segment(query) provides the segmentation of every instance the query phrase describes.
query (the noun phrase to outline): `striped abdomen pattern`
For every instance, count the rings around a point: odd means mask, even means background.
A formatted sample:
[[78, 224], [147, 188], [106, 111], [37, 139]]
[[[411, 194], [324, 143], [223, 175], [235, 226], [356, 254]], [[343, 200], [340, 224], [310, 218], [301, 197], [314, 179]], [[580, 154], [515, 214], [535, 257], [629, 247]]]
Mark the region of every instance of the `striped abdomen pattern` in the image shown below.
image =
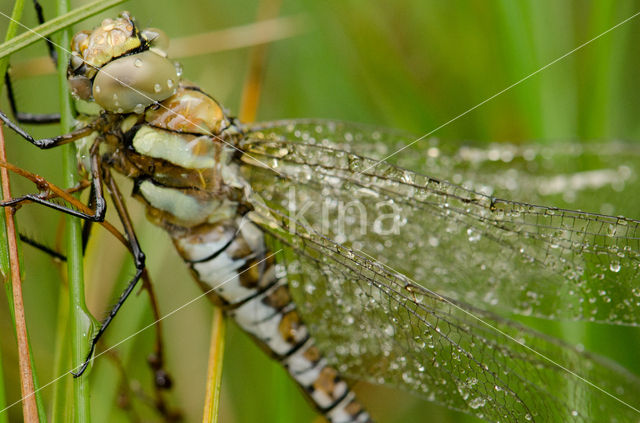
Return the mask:
[[184, 237], [174, 239], [175, 245], [197, 280], [207, 292], [211, 291], [213, 301], [224, 306], [230, 316], [277, 360], [281, 362], [315, 405], [333, 423], [370, 422], [370, 417], [356, 400], [354, 394], [340, 377], [335, 369], [329, 366], [316, 347], [298, 313], [290, 295], [285, 275], [277, 275], [274, 257], [265, 247], [263, 232], [247, 219], [240, 217], [232, 220], [207, 226]]

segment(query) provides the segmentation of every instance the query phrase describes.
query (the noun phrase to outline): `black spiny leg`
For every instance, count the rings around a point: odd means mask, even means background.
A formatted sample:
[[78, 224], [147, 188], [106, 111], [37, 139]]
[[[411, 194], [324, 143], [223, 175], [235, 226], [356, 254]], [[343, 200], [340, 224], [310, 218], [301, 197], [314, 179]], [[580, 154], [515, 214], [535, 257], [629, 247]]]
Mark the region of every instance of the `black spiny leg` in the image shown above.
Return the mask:
[[[85, 220], [82, 229], [82, 248], [83, 254], [86, 249], [91, 234], [91, 230], [94, 222], [89, 220]], [[90, 209], [92, 209], [96, 206], [93, 203], [94, 194], [93, 193], [94, 189], [93, 184], [90, 189], [90, 192], [88, 204], [87, 204]]]
[[21, 241], [41, 251], [50, 256], [54, 259], [59, 261], [66, 262], [67, 260], [66, 256], [60, 253], [52, 248], [25, 235], [21, 233], [19, 236]]
[[[17, 104], [10, 75], [10, 69], [7, 69], [7, 73], [4, 74], [4, 79], [7, 90], [7, 95], [12, 114], [19, 123], [36, 124], [47, 124], [60, 122], [60, 114], [38, 114], [26, 113], [18, 111]], [[57, 64], [57, 53], [53, 43], [50, 38], [46, 38], [46, 42], [49, 56], [52, 60], [55, 67]], [[34, 6], [39, 24], [43, 24], [45, 22], [43, 13], [43, 9], [38, 0], [33, 0]]]
[[[170, 375], [164, 368], [164, 353], [161, 318], [158, 304], [148, 272], [143, 268], [141, 277], [143, 284], [142, 288], [146, 290], [149, 296], [153, 317], [155, 321], [154, 329], [156, 334], [154, 352], [148, 359], [154, 378], [155, 397], [154, 402], [157, 410], [167, 422], [181, 420], [181, 413], [170, 408], [161, 392], [171, 388], [172, 382]], [[124, 228], [127, 238], [130, 242], [129, 247], [136, 263], [141, 260], [136, 260], [136, 250], [142, 255], [142, 264], [144, 264], [144, 255], [140, 249], [128, 211], [122, 195], [115, 181], [112, 177], [109, 170], [105, 169], [104, 173], [106, 185]], [[128, 286], [121, 296], [119, 303], [124, 301], [131, 291]], [[135, 280], [131, 280], [130, 284], [136, 284]], [[117, 311], [118, 306], [114, 306], [114, 310]], [[113, 309], [110, 316], [114, 313]]]
[[67, 134], [60, 135], [55, 137], [37, 139], [33, 138], [30, 134], [8, 118], [6, 114], [0, 111], [0, 118], [6, 125], [9, 128], [15, 132], [20, 136], [32, 144], [41, 149], [46, 149], [56, 147], [76, 140], [89, 135], [93, 130], [94, 125], [89, 125], [85, 127], [75, 130]]
[[[32, 202], [44, 205], [58, 211], [87, 220], [98, 222], [103, 222], [106, 212], [106, 203], [103, 194], [101, 169], [97, 150], [101, 139], [96, 139], [91, 149], [92, 156], [91, 163], [92, 185], [92, 192], [95, 196], [92, 201], [95, 206], [90, 213], [84, 212], [58, 203], [50, 199], [50, 195], [46, 190], [53, 186], [41, 178], [33, 181], [40, 186], [41, 192], [38, 194], [29, 194], [6, 201], [0, 202], [0, 207], [5, 207], [10, 206], [14, 207], [24, 203]], [[7, 162], [1, 165], [14, 171], [17, 168], [10, 166]], [[26, 171], [20, 174], [25, 175]]]
[[[57, 59], [58, 59], [56, 50], [54, 45], [51, 39], [47, 36], [46, 41], [49, 55], [55, 65], [57, 65]], [[38, 22], [41, 26], [45, 21], [42, 7], [38, 0], [33, 0], [34, 7], [36, 12]]]
[[[88, 354], [84, 362], [77, 371], [71, 373], [77, 378], [83, 374], [91, 360], [97, 343], [108, 327], [141, 278], [145, 269], [145, 256], [140, 247], [128, 214], [125, 208], [114, 181], [110, 175], [109, 170], [105, 168], [104, 174], [108, 182], [108, 188], [121, 221], [129, 244], [129, 248], [133, 257], [136, 271], [125, 289], [92, 339]], [[98, 152], [92, 150], [92, 164], [94, 159], [97, 160]]]
[[[15, 206], [27, 202], [33, 202], [44, 205], [58, 211], [87, 220], [98, 222], [103, 222], [106, 211], [106, 205], [102, 191], [102, 179], [101, 170], [97, 154], [92, 154], [91, 169], [93, 189], [92, 191], [95, 195], [94, 203], [95, 207], [90, 214], [57, 203], [48, 199], [48, 194], [44, 193], [36, 194], [29, 194], [0, 203], [0, 207]], [[49, 138], [35, 139], [31, 135], [9, 119], [6, 114], [0, 111], [0, 119], [11, 129], [26, 140], [39, 148], [44, 149], [51, 148], [65, 144], [87, 136], [93, 132], [93, 125], [89, 125], [66, 134]], [[44, 189], [51, 186], [42, 179], [37, 181], [32, 179], [37, 184], [43, 184], [40, 188]], [[100, 138], [97, 138], [91, 148], [92, 152], [98, 149]], [[6, 163], [2, 165], [15, 172], [17, 170]], [[100, 120], [98, 119], [94, 124]]]
[[18, 111], [13, 85], [10, 75], [11, 70], [9, 67], [4, 76], [4, 80], [7, 91], [7, 95], [10, 108], [13, 115], [18, 122], [25, 124], [43, 124], [60, 123], [60, 114], [55, 113], [51, 114], [38, 114], [22, 112]]

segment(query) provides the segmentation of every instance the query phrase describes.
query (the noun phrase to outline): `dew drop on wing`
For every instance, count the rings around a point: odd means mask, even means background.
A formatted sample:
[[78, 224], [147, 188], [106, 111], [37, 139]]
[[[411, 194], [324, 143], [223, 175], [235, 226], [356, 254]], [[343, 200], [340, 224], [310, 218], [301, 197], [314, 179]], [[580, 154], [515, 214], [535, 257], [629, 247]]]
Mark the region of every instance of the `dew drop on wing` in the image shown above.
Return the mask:
[[[634, 249], [628, 252], [623, 241], [609, 242], [608, 224], [618, 220], [500, 200], [469, 191], [434, 178], [410, 175], [387, 165], [355, 175], [354, 169], [365, 170], [374, 162], [345, 151], [337, 155], [319, 147], [343, 149], [347, 137], [355, 153], [365, 132], [327, 121], [315, 146], [298, 146], [291, 136], [285, 145], [294, 153], [282, 159], [285, 174], [301, 199], [306, 196], [313, 201], [329, 200], [335, 206], [359, 198], [368, 212], [375, 213], [369, 202], [374, 196], [399, 208], [398, 213], [407, 223], [399, 235], [383, 238], [369, 230], [364, 236], [349, 228], [342, 232], [348, 245], [358, 245], [381, 261], [396, 268], [440, 295], [462, 301], [467, 300], [475, 306], [555, 318], [572, 316], [588, 320], [618, 319], [616, 315], [635, 321], [639, 301], [620, 303], [619, 291], [612, 290], [611, 279], [638, 268]], [[582, 410], [580, 403], [591, 393], [526, 350], [503, 339], [446, 302], [420, 295], [422, 302], [414, 300], [415, 293], [405, 289], [407, 280], [385, 277], [393, 272], [369, 262], [357, 262], [358, 258], [348, 250], [333, 248], [329, 245], [318, 250], [320, 271], [333, 280], [314, 279], [314, 298], [304, 297], [303, 302], [311, 307], [303, 312], [315, 321], [319, 343], [328, 350], [346, 352], [337, 366], [351, 376], [392, 384], [493, 421], [525, 421], [528, 417], [545, 421], [570, 417], [570, 410]], [[547, 355], [578, 369], [599, 369], [593, 377], [607, 386], [608, 374], [621, 375], [570, 350], [545, 340], [472, 308], [473, 312], [535, 349], [547, 351]], [[493, 152], [494, 163], [534, 160], [538, 155], [535, 150], [505, 153], [501, 146]], [[536, 196], [539, 183], [524, 172], [511, 172], [512, 186]], [[318, 123], [288, 123], [277, 130], [280, 135], [285, 127], [308, 140], [318, 135]], [[470, 377], [476, 378], [483, 394], [470, 393], [465, 403], [457, 393], [457, 381]], [[545, 389], [550, 386], [565, 386], [580, 395], [575, 403]], [[257, 180], [256, 187], [275, 201], [280, 197], [268, 180]], [[481, 187], [464, 169], [454, 169], [458, 182]], [[322, 324], [314, 319], [314, 307], [334, 310]], [[368, 357], [351, 357], [353, 342], [367, 347]], [[630, 231], [617, 224], [616, 237], [628, 238], [637, 231], [635, 223]], [[442, 152], [428, 159], [435, 169], [448, 153]], [[343, 303], [353, 306], [347, 311], [336, 308], [334, 295], [338, 294]], [[627, 298], [640, 298], [640, 289], [629, 288]], [[324, 235], [331, 241], [339, 231], [331, 226]], [[616, 273], [609, 268], [613, 260], [619, 261], [621, 269]], [[303, 179], [294, 174], [303, 166], [309, 166]], [[310, 249], [310, 242], [300, 242], [301, 254]], [[489, 182], [482, 191], [493, 195], [493, 185]], [[302, 231], [294, 236], [316, 241]], [[613, 311], [607, 302], [625, 307]], [[358, 324], [348, 330], [351, 315]], [[356, 295], [354, 286], [361, 288], [363, 296]], [[268, 130], [258, 137], [271, 139]], [[351, 270], [337, 261], [355, 266]], [[378, 137], [385, 138], [385, 131], [379, 131]], [[325, 169], [333, 161], [335, 169]], [[495, 180], [506, 179], [503, 172]], [[560, 291], [574, 295], [558, 296]], [[321, 155], [331, 153], [333, 160]], [[305, 266], [310, 274], [314, 266]]]

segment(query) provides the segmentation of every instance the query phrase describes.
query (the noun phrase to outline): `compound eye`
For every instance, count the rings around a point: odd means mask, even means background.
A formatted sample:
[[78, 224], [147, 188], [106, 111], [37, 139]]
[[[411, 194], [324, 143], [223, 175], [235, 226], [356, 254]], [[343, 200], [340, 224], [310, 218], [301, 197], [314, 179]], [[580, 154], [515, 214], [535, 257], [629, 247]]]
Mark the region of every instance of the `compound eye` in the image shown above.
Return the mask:
[[150, 49], [156, 53], [164, 57], [167, 57], [168, 48], [170, 43], [170, 40], [166, 33], [160, 29], [156, 28], [147, 28], [141, 32], [142, 37], [149, 42]]
[[175, 93], [179, 79], [174, 66], [171, 61], [151, 51], [146, 51], [141, 53], [123, 57], [115, 60], [102, 67], [95, 77], [93, 85], [93, 96], [96, 102], [107, 111], [117, 113], [127, 113], [131, 112], [142, 113], [146, 107], [156, 102], [164, 100]]
[[68, 77], [68, 84], [71, 92], [74, 97], [78, 99], [85, 100], [90, 100], [92, 93], [92, 81], [88, 78], [82, 75], [76, 75]]

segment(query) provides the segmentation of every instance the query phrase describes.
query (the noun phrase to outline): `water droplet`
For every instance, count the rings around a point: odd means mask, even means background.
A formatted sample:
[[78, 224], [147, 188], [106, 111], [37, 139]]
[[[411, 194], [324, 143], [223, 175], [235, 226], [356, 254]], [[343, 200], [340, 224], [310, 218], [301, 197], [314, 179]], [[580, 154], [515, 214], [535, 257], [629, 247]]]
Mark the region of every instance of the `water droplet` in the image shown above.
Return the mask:
[[481, 233], [471, 228], [467, 229], [467, 234], [469, 242], [478, 242], [481, 238]]
[[578, 411], [574, 410], [571, 411], [571, 416], [576, 417], [579, 415]]
[[468, 404], [472, 409], [477, 409], [484, 406], [486, 404], [486, 400], [485, 399], [480, 397], [476, 397], [469, 401]]
[[610, 264], [610, 270], [615, 273], [619, 272], [621, 270], [621, 266], [620, 262], [616, 261], [612, 261]]
[[180, 77], [182, 76], [183, 70], [182, 66], [179, 62], [175, 62], [174, 65], [176, 72], [177, 76]]
[[174, 84], [173, 80], [169, 79], [167, 81], [167, 86], [169, 89], [173, 88]]
[[155, 93], [159, 93], [162, 89], [161, 85], [159, 83], [155, 83], [153, 88]]
[[138, 104], [133, 108], [134, 113], [138, 114], [142, 114], [144, 112], [145, 108], [146, 107], [142, 104]]
[[395, 331], [394, 327], [391, 325], [387, 325], [384, 330], [385, 334], [390, 337], [394, 335]]
[[98, 85], [97, 84], [94, 88], [94, 89], [97, 95], [98, 94], [101, 92], [101, 87]]
[[122, 113], [125, 111], [120, 107], [116, 109], [116, 113]]
[[135, 59], [134, 64], [135, 67], [140, 68], [143, 64], [142, 60], [140, 59]]
[[117, 100], [118, 98], [118, 97], [117, 93], [113, 93], [112, 98], [114, 99], [112, 100]]

